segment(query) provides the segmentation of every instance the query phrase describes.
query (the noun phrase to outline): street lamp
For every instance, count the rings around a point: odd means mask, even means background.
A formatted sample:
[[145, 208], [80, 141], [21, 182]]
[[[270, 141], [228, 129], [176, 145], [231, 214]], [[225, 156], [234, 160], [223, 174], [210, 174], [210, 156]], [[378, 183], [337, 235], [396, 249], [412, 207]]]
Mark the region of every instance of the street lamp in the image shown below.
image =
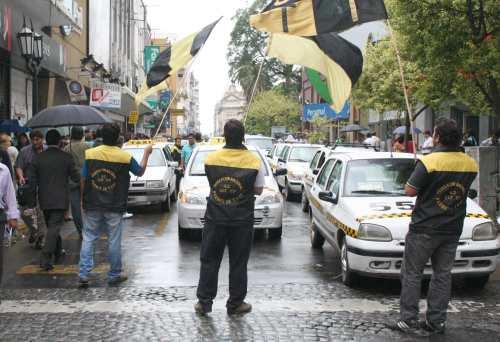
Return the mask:
[[38, 75], [40, 71], [40, 64], [43, 58], [43, 36], [33, 31], [33, 26], [31, 23], [31, 28], [26, 25], [26, 21], [24, 17], [22, 29], [18, 32], [17, 37], [21, 50], [21, 54], [26, 60], [28, 68], [32, 74], [33, 78], [32, 96], [33, 95], [32, 105], [33, 117], [38, 111]]

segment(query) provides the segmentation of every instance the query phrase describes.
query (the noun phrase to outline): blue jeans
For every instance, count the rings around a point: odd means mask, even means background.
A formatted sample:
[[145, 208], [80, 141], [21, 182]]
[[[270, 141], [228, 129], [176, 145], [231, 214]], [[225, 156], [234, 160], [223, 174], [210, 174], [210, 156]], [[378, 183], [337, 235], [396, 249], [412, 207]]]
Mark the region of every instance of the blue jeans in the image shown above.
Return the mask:
[[94, 261], [93, 259], [95, 242], [99, 239], [101, 231], [105, 232], [108, 237], [108, 257], [110, 265], [110, 270], [108, 274], [108, 279], [113, 279], [120, 276], [122, 270], [121, 251], [121, 243], [123, 224], [123, 213], [98, 211], [85, 211], [83, 214], [83, 240], [80, 254], [79, 273], [80, 278], [87, 279], [94, 266]]

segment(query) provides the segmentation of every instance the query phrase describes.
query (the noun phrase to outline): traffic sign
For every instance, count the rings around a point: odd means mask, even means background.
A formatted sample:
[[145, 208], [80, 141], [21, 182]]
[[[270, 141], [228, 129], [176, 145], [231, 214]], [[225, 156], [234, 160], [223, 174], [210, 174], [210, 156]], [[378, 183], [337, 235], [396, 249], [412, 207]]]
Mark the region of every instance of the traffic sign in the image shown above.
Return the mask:
[[131, 111], [129, 116], [128, 119], [128, 123], [133, 125], [137, 124], [139, 116], [137, 111]]

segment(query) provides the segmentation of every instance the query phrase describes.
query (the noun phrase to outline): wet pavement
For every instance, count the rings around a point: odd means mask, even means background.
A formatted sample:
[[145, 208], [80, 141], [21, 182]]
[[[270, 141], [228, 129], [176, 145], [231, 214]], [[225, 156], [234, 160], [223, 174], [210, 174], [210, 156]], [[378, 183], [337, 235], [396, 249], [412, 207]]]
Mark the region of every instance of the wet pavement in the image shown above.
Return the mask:
[[484, 290], [472, 291], [458, 281], [454, 284], [453, 299], [449, 308], [448, 330], [446, 335], [427, 338], [414, 336], [406, 337], [387, 328], [398, 316], [399, 282], [394, 280], [363, 279], [360, 285], [353, 289], [345, 287], [338, 278], [340, 267], [337, 252], [327, 243], [322, 251], [311, 249], [309, 243], [308, 216], [301, 212], [299, 203], [287, 203], [282, 240], [270, 241], [264, 236], [256, 236], [249, 266], [249, 293], [247, 298], [254, 306], [254, 311], [246, 316], [227, 317], [224, 306], [228, 296], [227, 283], [228, 273], [227, 254], [223, 261], [220, 274], [219, 295], [214, 305], [214, 311], [209, 317], [199, 317], [193, 313], [198, 276], [200, 243], [196, 239], [180, 242], [177, 235], [177, 216], [174, 208], [171, 213], [161, 213], [159, 208], [151, 207], [135, 210], [133, 218], [127, 220], [123, 242], [123, 261], [129, 280], [119, 287], [107, 287], [106, 238], [101, 239], [95, 254], [96, 269], [89, 289], [81, 290], [76, 288], [79, 241], [71, 221], [66, 225], [63, 233], [64, 247], [68, 253], [53, 272], [40, 272], [37, 266], [39, 252], [31, 249], [24, 240], [5, 250], [5, 268], [0, 310], [0, 341], [254, 341], [334, 341], [338, 340], [377, 341], [404, 340], [469, 341], [474, 338], [484, 341], [500, 341], [500, 271], [494, 275]]

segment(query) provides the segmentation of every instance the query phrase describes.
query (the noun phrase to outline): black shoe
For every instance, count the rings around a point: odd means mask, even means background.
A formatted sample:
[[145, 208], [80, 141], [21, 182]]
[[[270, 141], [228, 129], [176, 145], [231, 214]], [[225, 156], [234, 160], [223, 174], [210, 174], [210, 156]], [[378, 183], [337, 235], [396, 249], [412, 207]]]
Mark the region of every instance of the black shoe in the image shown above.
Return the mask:
[[89, 280], [85, 278], [79, 278], [78, 285], [79, 288], [85, 289], [89, 287]]
[[388, 328], [407, 334], [410, 334], [422, 336], [427, 336], [420, 329], [419, 323], [417, 322], [407, 322], [402, 320], [398, 320], [395, 324], [391, 325], [388, 325]]
[[446, 327], [445, 323], [432, 323], [427, 320], [424, 320], [419, 323], [420, 328], [428, 332], [435, 334], [444, 334], [446, 329]]
[[205, 315], [208, 313], [212, 312], [212, 310], [211, 305], [204, 305], [200, 302], [199, 302], [195, 304], [194, 308], [196, 313], [200, 315]]
[[120, 275], [120, 276], [113, 278], [109, 279], [108, 281], [108, 285], [112, 286], [117, 285], [128, 280], [128, 277], [123, 275]]
[[228, 315], [245, 314], [251, 312], [252, 308], [252, 305], [248, 303], [244, 302], [242, 303], [236, 307], [232, 308], [228, 307], [227, 309], [227, 313]]

